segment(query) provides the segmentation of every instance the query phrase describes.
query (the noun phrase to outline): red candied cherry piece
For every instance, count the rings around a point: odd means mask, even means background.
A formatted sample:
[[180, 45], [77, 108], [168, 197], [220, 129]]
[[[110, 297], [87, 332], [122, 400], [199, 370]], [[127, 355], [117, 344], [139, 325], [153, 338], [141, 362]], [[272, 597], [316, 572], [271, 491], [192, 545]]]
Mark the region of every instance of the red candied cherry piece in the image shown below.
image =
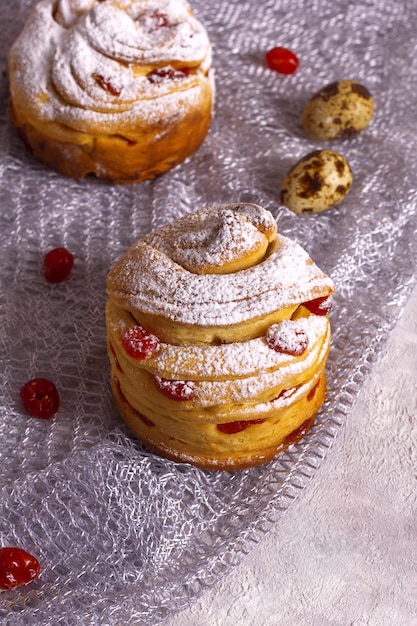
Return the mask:
[[113, 85], [109, 79], [107, 79], [102, 75], [97, 73], [93, 73], [92, 76], [95, 81], [100, 88], [108, 93], [113, 96], [120, 96], [122, 89]]
[[141, 413], [135, 409], [133, 409], [135, 413], [135, 414], [143, 423], [149, 427], [153, 427], [155, 426], [154, 422]]
[[266, 336], [266, 342], [269, 347], [277, 352], [294, 356], [299, 356], [303, 354], [307, 348], [308, 344], [308, 337], [306, 332], [297, 322], [297, 320], [285, 320], [272, 325], [268, 330]]
[[292, 51], [284, 47], [277, 46], [267, 51], [265, 56], [268, 67], [276, 72], [287, 75], [293, 74], [297, 69], [299, 65], [299, 59]]
[[45, 255], [43, 265], [44, 263], [44, 274], [47, 281], [51, 283], [55, 283], [62, 282], [69, 274], [73, 268], [74, 260], [73, 254], [63, 247], [58, 247], [51, 250]]
[[169, 23], [168, 15], [157, 9], [151, 12], [146, 12], [139, 16], [138, 20], [137, 20], [141, 27], [150, 32], [156, 31], [161, 28], [168, 27]]
[[167, 14], [155, 9], [149, 16], [152, 27], [153, 30], [164, 27], [168, 26], [169, 22]]
[[189, 68], [185, 67], [179, 69], [169, 68], [171, 67], [165, 68], [164, 67], [153, 70], [147, 74], [147, 79], [152, 83], [159, 83], [165, 79], [174, 80], [183, 78], [189, 74]]
[[235, 434], [242, 431], [246, 429], [250, 426], [256, 424], [262, 423], [266, 420], [262, 419], [257, 419], [253, 420], [248, 420], [246, 421], [242, 420], [226, 423], [221, 424], [217, 424], [217, 429], [221, 432], [227, 434]]
[[126, 353], [131, 357], [138, 360], [144, 360], [148, 359], [160, 349], [160, 341], [156, 336], [145, 330], [140, 324], [126, 329], [122, 336], [122, 345]]
[[321, 297], [304, 303], [304, 306], [312, 313], [316, 315], [327, 315], [330, 311], [332, 307], [332, 300], [331, 296], [324, 296], [326, 297]]
[[122, 401], [130, 406], [131, 406], [128, 402], [121, 388], [120, 383], [116, 378], [115, 381], [115, 382], [117, 390], [119, 397]]
[[314, 397], [319, 386], [320, 380], [319, 380], [309, 392], [307, 396], [307, 400], [309, 401], [313, 400]]
[[303, 438], [314, 423], [314, 418], [309, 418], [304, 422], [284, 439], [283, 444], [284, 447], [288, 447], [296, 444]]
[[16, 547], [4, 547], [0, 549], [0, 589], [11, 589], [18, 586], [26, 584], [33, 580], [39, 574], [40, 566], [38, 560], [32, 555], [23, 549]]
[[43, 378], [36, 378], [27, 382], [20, 390], [20, 397], [27, 412], [32, 416], [44, 419], [50, 419], [55, 415], [59, 408], [60, 399], [57, 389], [53, 382]]
[[296, 392], [299, 389], [300, 385], [297, 385], [289, 389], [284, 389], [271, 401], [274, 401], [280, 399], [287, 399], [293, 396]]
[[195, 389], [195, 385], [193, 381], [189, 381], [165, 379], [154, 375], [155, 385], [159, 391], [170, 399], [178, 401], [185, 401], [190, 400], [194, 397]]

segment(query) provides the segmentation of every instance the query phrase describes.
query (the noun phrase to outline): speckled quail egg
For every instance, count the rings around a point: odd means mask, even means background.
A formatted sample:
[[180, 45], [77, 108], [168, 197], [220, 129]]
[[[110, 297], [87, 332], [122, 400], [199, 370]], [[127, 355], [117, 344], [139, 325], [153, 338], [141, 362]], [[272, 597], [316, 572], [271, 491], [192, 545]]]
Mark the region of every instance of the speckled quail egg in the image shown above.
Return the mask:
[[337, 152], [330, 150], [318, 150], [307, 154], [294, 165], [283, 180], [280, 193], [282, 204], [297, 214], [318, 213], [326, 210], [340, 203], [350, 190], [353, 178], [351, 169], [346, 159]]
[[321, 140], [330, 140], [344, 138], [354, 135], [367, 127], [373, 117], [374, 109], [374, 99], [366, 87], [354, 80], [342, 80], [329, 84], [316, 93], [305, 106], [302, 115], [302, 125], [305, 132], [310, 138]]

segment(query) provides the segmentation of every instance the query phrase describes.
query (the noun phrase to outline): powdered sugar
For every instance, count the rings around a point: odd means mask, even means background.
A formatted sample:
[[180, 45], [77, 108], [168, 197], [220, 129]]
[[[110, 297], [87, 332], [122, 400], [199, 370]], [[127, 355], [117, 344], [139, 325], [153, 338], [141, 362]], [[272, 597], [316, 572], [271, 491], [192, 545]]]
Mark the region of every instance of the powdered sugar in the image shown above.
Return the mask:
[[[206, 33], [202, 26], [188, 11], [188, 5], [185, 1], [163, 0], [147, 2], [141, 1], [120, 3], [106, 2], [97, 4], [81, 19], [79, 28], [92, 48], [123, 62], [148, 65], [153, 63], [164, 64], [175, 61], [201, 63], [205, 58], [208, 45]], [[167, 16], [164, 20], [159, 19], [160, 15]]]
[[[173, 346], [162, 343], [159, 353], [145, 362], [131, 363], [120, 351], [117, 341], [120, 336], [120, 327], [117, 312], [108, 310], [108, 332], [125, 376], [135, 384], [138, 367], [160, 377], [169, 377], [175, 381], [187, 381], [192, 387], [193, 406], [202, 408], [218, 405], [217, 411], [221, 411], [220, 405], [228, 406], [229, 402], [242, 402], [257, 398], [259, 395], [287, 384], [296, 377], [324, 363], [330, 346], [330, 335], [328, 318], [312, 316], [303, 319], [303, 326], [309, 339], [309, 347], [302, 358], [277, 353], [269, 347], [263, 337], [241, 343], [237, 342], [218, 346]], [[291, 396], [281, 396], [280, 401], [295, 399]], [[169, 385], [173, 380], [167, 380], [165, 384]]]
[[[263, 336], [243, 342], [236, 342], [218, 345], [193, 344], [182, 346], [171, 345], [162, 342], [159, 351], [146, 361], [140, 364], [144, 369], [166, 378], [185, 380], [190, 379], [197, 381], [220, 381], [232, 378], [241, 378], [258, 375], [268, 374], [277, 369], [294, 365], [298, 361], [293, 356], [275, 351], [269, 347]], [[297, 324], [305, 333], [308, 339], [308, 350], [315, 353], [317, 359], [317, 347], [324, 338], [328, 338], [330, 334], [328, 317], [322, 316], [311, 316], [297, 320]], [[107, 313], [107, 319], [108, 329], [116, 350], [120, 343], [120, 339], [127, 328], [135, 325], [135, 320], [128, 312], [118, 308], [109, 302]]]
[[[182, 346], [161, 341], [160, 350], [145, 361], [139, 363], [131, 361], [120, 347], [120, 338], [130, 326], [135, 326], [135, 311], [164, 314], [167, 319], [192, 324], [196, 329], [200, 324], [227, 325], [263, 317], [270, 313], [298, 305], [331, 292], [333, 287], [330, 279], [318, 269], [303, 249], [292, 241], [276, 234], [276, 225], [270, 213], [255, 205], [226, 205], [202, 210], [186, 216], [146, 236], [131, 248], [109, 273], [108, 284], [107, 326], [109, 338], [125, 376], [135, 385], [139, 368], [161, 378], [194, 382], [193, 407], [217, 407], [216, 411], [229, 404], [256, 400], [260, 394], [270, 393], [282, 386], [296, 386], [312, 376], [310, 371], [323, 368], [331, 341], [328, 316], [307, 315], [273, 324], [264, 336], [216, 345], [192, 341]], [[199, 268], [202, 262], [216, 263], [222, 257], [225, 247], [231, 247], [235, 255], [251, 250], [259, 235], [266, 238], [272, 247], [254, 266], [227, 274], [195, 274], [171, 258], [173, 253], [191, 258]], [[291, 401], [289, 396], [282, 396], [281, 402]]]
[[[109, 273], [108, 280], [109, 294], [113, 301], [122, 308], [163, 315], [176, 322], [209, 326], [225, 326], [264, 316], [272, 312], [300, 304], [305, 301], [329, 294], [333, 289], [333, 283], [312, 261], [307, 253], [299, 245], [279, 234], [264, 259], [252, 267], [234, 273], [224, 274], [194, 274], [177, 263], [165, 252], [166, 248], [157, 242], [164, 240], [164, 228], [154, 236], [150, 236], [134, 244]], [[196, 219], [194, 213], [189, 219]]]
[[[250, 419], [263, 413], [270, 413], [272, 409], [278, 410], [282, 408], [296, 403], [299, 398], [305, 393], [306, 389], [313, 387], [312, 381], [316, 382], [322, 372], [316, 373], [314, 377], [308, 378], [301, 385], [294, 389], [294, 393], [286, 394], [264, 402], [249, 402], [250, 398], [255, 400], [258, 395], [288, 382], [284, 375], [289, 373], [285, 371], [278, 371], [268, 376], [255, 377], [241, 381], [230, 381], [226, 383], [204, 383], [197, 387], [194, 399], [194, 406], [201, 408], [205, 406], [213, 406], [214, 399], [220, 404], [216, 407], [217, 417], [221, 418], [223, 405], [227, 407], [227, 403], [242, 403], [239, 407], [239, 414], [242, 419]], [[204, 421], [204, 412], [200, 417]], [[298, 372], [301, 373], [301, 367]]]
[[[273, 454], [289, 434], [307, 419], [312, 419], [322, 401], [325, 388], [324, 370], [330, 346], [330, 329], [328, 316], [316, 315], [300, 304], [332, 292], [332, 283], [315, 265], [304, 250], [286, 238], [278, 236], [272, 215], [256, 205], [226, 205], [202, 210], [184, 217], [144, 237], [131, 248], [109, 273], [106, 324], [112, 373], [128, 401], [120, 409], [131, 429], [148, 442], [177, 459], [216, 466], [216, 458], [230, 457], [240, 462], [239, 457], [246, 456], [248, 464], [263, 462], [263, 449]], [[137, 320], [160, 335], [160, 350], [145, 361], [132, 359], [120, 343], [128, 328], [136, 328]], [[150, 417], [156, 427], [151, 434], [143, 432], [143, 425], [136, 431], [130, 415], [131, 407]], [[199, 335], [208, 319], [209, 323], [225, 324], [224, 335]], [[263, 321], [253, 333], [245, 334], [245, 327], [252, 316]], [[210, 272], [216, 263], [230, 273], [195, 274], [208, 264]], [[177, 319], [190, 321], [185, 335], [181, 337], [181, 323], [175, 324]], [[261, 256], [252, 253], [259, 237], [262, 241]], [[257, 424], [252, 436], [243, 437], [238, 434]], [[312, 402], [316, 387], [320, 383], [320, 395]], [[246, 254], [254, 265], [246, 265]], [[166, 319], [154, 316], [162, 311]], [[238, 264], [229, 263], [232, 257]]]
[[277, 352], [297, 356], [303, 354], [307, 348], [309, 340], [308, 336], [303, 327], [302, 319], [300, 320], [283, 320], [277, 324], [273, 324], [267, 331], [266, 340], [268, 346]]
[[193, 381], [187, 380], [169, 380], [162, 378], [159, 376], [154, 376], [155, 383], [159, 391], [171, 399], [181, 402], [193, 400], [195, 393], [195, 385]]
[[[184, 99], [197, 100], [199, 88], [195, 72], [200, 72], [205, 81], [211, 80], [207, 75], [211, 62], [211, 48], [205, 28], [191, 15], [188, 3], [184, 0], [132, 0], [103, 2], [82, 0], [76, 2], [62, 1], [57, 4], [52, 0], [41, 0], [32, 10], [24, 30], [11, 49], [10, 57], [12, 98], [17, 102], [24, 102], [32, 122], [53, 120], [82, 131], [99, 126], [102, 132], [111, 131], [115, 126], [123, 132], [139, 114], [146, 119], [158, 119], [163, 112], [168, 118], [182, 109]], [[147, 74], [156, 66], [170, 66], [181, 63], [193, 71], [176, 77], [175, 90], [169, 78], [156, 84], [147, 79]]]
[[[199, 273], [201, 268], [215, 268], [218, 272], [224, 266], [235, 260], [241, 259], [251, 252], [267, 244], [270, 236], [275, 233], [276, 227], [271, 215], [269, 223], [264, 215], [263, 230], [259, 229], [257, 223], [253, 223], [243, 209], [251, 205], [238, 205], [220, 206], [216, 212], [204, 210], [195, 213], [192, 220], [187, 218], [168, 225], [162, 229], [148, 235], [144, 239], [145, 243], [155, 248], [181, 266], [189, 269], [193, 272]], [[263, 212], [258, 211], [258, 220]], [[270, 232], [268, 237], [263, 233]]]

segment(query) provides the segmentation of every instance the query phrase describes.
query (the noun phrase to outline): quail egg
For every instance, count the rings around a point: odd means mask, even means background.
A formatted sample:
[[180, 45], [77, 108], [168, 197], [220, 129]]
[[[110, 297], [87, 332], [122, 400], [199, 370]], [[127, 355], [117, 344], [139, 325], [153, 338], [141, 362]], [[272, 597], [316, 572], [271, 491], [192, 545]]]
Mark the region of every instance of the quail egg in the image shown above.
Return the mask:
[[282, 183], [280, 193], [282, 204], [297, 214], [319, 213], [326, 210], [340, 203], [350, 190], [353, 178], [351, 169], [346, 159], [337, 152], [330, 150], [317, 150], [306, 155], [297, 162], [286, 175]]
[[351, 80], [342, 80], [328, 84], [314, 95], [305, 106], [302, 115], [302, 125], [305, 132], [310, 138], [321, 140], [329, 140], [345, 138], [356, 134], [368, 126], [373, 116], [374, 110], [374, 100], [367, 88], [358, 82]]

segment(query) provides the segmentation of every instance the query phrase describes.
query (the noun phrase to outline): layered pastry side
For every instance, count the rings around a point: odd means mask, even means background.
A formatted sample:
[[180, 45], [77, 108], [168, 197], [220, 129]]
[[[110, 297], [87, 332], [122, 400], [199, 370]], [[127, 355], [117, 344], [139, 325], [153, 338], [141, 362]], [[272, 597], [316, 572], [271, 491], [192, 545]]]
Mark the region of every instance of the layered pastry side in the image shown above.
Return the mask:
[[190, 463], [204, 469], [234, 470], [266, 463], [291, 444], [297, 442], [309, 429], [325, 399], [326, 386], [325, 365], [330, 346], [329, 312], [334, 288], [332, 280], [319, 269], [300, 245], [277, 233], [276, 222], [271, 213], [254, 204], [233, 204], [212, 207], [187, 215], [141, 238], [114, 265], [107, 277], [108, 300], [106, 318], [112, 390], [117, 410], [132, 432], [153, 450], [173, 460]]
[[182, 162], [200, 146], [207, 134], [212, 119], [214, 83], [211, 67], [211, 47], [208, 35], [202, 24], [194, 16], [187, 0], [41, 0], [33, 6], [23, 30], [13, 45], [9, 55], [10, 101], [10, 120], [35, 157], [58, 172], [80, 179], [90, 174], [118, 183], [132, 183], [155, 177]]

